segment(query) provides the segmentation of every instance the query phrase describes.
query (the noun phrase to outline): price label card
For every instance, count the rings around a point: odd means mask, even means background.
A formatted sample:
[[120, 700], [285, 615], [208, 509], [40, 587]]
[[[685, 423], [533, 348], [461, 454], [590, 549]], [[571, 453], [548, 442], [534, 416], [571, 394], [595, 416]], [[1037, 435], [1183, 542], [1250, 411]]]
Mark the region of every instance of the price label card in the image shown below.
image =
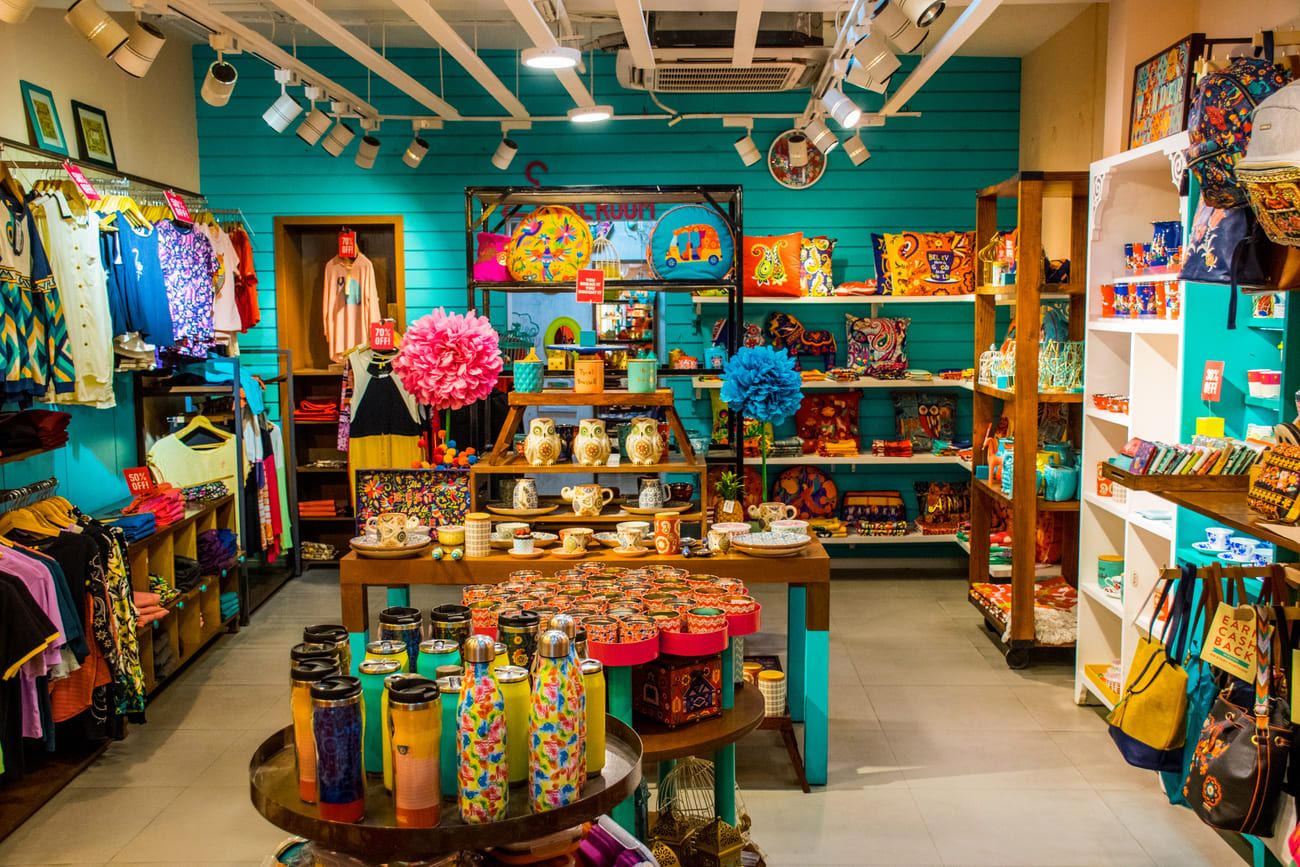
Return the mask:
[[371, 323], [369, 338], [370, 347], [375, 350], [392, 350], [395, 345], [395, 323], [391, 320]]
[[603, 302], [605, 297], [605, 272], [598, 269], [578, 269], [576, 283], [576, 300], [580, 302], [593, 303]]
[[339, 233], [338, 240], [338, 254], [340, 257], [353, 258], [357, 256], [356, 232], [351, 230], [344, 230]]
[[187, 205], [181, 196], [170, 190], [164, 190], [164, 196], [175, 220], [186, 223], [192, 223], [193, 219]]
[[1256, 659], [1256, 623], [1254, 610], [1248, 606], [1235, 607], [1221, 602], [1211, 623], [1201, 653], [1201, 659], [1213, 666], [1240, 679], [1254, 682]]
[[1203, 374], [1201, 399], [1207, 402], [1217, 402], [1221, 400], [1225, 362], [1221, 361], [1206, 361]]
[[125, 468], [123, 473], [129, 492], [133, 496], [149, 492], [155, 487], [150, 471], [147, 467]]
[[80, 192], [87, 200], [96, 201], [101, 198], [93, 185], [85, 175], [81, 168], [66, 159], [63, 164], [64, 169], [70, 177]]

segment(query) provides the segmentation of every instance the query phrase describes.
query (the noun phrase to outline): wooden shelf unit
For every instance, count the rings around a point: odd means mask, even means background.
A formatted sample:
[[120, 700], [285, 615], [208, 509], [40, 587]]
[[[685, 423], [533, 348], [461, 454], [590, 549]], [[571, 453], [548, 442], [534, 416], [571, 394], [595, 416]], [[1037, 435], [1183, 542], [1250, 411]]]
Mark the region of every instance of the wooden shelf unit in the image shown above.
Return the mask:
[[[1088, 175], [1083, 172], [1021, 172], [1010, 179], [982, 190], [977, 194], [976, 249], [984, 247], [998, 230], [998, 199], [1016, 199], [1019, 252], [1016, 287], [990, 287], [975, 298], [974, 353], [976, 358], [999, 340], [996, 331], [997, 295], [990, 290], [1014, 291], [1017, 328], [1015, 342], [1017, 384], [1038, 384], [1039, 311], [1044, 292], [1042, 252], [1044, 197], [1061, 197], [1070, 200], [1070, 273], [1083, 275], [1087, 259]], [[1068, 403], [1071, 436], [1077, 446], [1081, 413], [1080, 396], [992, 389], [976, 385], [973, 403], [973, 441], [992, 427], [1003, 411], [1010, 415], [1016, 442], [1034, 444], [1022, 451], [1014, 465], [1013, 492], [1036, 490], [1036, 462], [1032, 459], [1038, 440], [1038, 414], [1040, 402]], [[1003, 497], [1000, 491], [979, 478], [972, 486], [972, 540], [987, 540], [991, 531], [993, 505], [1000, 501], [1010, 504], [1012, 538], [1029, 541], [1036, 538], [1040, 509], [1060, 511], [1064, 529], [1063, 574], [1076, 584], [1078, 537], [1078, 503], [1049, 503], [1032, 496]], [[1034, 608], [1035, 548], [1032, 543], [1015, 544], [1011, 572], [1012, 598], [1008, 642], [998, 642], [1012, 668], [1028, 665], [1036, 648]], [[1066, 293], [1069, 300], [1069, 340], [1082, 340], [1085, 318], [1084, 294], [1073, 289]], [[989, 548], [982, 541], [971, 549], [969, 579], [972, 584], [990, 581]], [[975, 467], [986, 464], [985, 450], [975, 441]]]

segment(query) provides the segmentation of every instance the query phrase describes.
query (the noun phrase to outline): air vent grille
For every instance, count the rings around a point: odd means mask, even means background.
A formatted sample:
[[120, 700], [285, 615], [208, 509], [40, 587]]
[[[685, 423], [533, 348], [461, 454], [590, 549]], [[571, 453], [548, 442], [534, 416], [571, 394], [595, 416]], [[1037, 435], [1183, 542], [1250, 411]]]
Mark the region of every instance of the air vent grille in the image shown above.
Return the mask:
[[679, 62], [675, 63], [661, 63], [645, 73], [645, 86], [650, 90], [673, 93], [762, 92], [776, 92], [792, 89], [797, 86], [806, 67], [805, 63], [762, 63], [747, 67], [739, 67], [726, 63]]

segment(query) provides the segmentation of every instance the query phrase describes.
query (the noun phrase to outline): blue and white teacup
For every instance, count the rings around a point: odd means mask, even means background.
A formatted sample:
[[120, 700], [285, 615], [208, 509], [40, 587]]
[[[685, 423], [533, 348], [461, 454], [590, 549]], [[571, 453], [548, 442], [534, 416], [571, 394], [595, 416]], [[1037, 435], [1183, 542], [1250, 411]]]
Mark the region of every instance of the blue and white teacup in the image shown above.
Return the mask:
[[1242, 536], [1233, 536], [1228, 539], [1228, 550], [1234, 559], [1241, 560], [1253, 559], [1257, 545], [1256, 540]]
[[1211, 527], [1206, 529], [1207, 542], [1210, 548], [1217, 550], [1228, 550], [1229, 540], [1232, 535], [1233, 530], [1223, 527]]

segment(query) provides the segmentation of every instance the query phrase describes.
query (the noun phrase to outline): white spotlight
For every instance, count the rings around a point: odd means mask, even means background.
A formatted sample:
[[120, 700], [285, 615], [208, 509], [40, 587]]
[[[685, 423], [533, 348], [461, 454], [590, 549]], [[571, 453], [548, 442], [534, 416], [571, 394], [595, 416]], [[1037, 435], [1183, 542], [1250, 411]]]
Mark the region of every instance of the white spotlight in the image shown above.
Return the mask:
[[355, 132], [343, 120], [338, 120], [325, 137], [321, 147], [333, 157], [338, 157], [355, 136]]
[[238, 76], [237, 71], [233, 65], [219, 59], [210, 65], [200, 91], [200, 96], [205, 103], [215, 107], [223, 107], [228, 103], [236, 84]]
[[581, 52], [572, 47], [557, 45], [549, 48], [534, 47], [526, 49], [522, 52], [522, 63], [530, 68], [541, 69], [567, 69], [576, 67], [581, 60]]
[[808, 162], [808, 137], [801, 132], [796, 132], [787, 139], [788, 158], [791, 166], [795, 168], [800, 168], [806, 166]]
[[363, 169], [372, 169], [380, 146], [380, 141], [376, 137], [367, 134], [363, 137], [356, 156], [355, 161], [356, 165]]
[[112, 59], [121, 69], [136, 78], [143, 78], [148, 72], [166, 40], [166, 36], [154, 26], [144, 21], [136, 21], [126, 42], [113, 53]]
[[507, 170], [518, 151], [518, 146], [516, 142], [508, 137], [503, 137], [491, 159], [492, 165], [496, 168], [503, 171]]
[[128, 38], [126, 30], [94, 0], [76, 0], [65, 15], [65, 21], [81, 34], [106, 58], [112, 55]]
[[917, 26], [924, 28], [928, 27], [941, 15], [945, 8], [945, 0], [897, 0], [901, 11]]
[[823, 105], [831, 114], [842, 128], [849, 129], [855, 128], [862, 113], [860, 108], [837, 87], [829, 87], [821, 100]]
[[326, 113], [313, 106], [307, 115], [297, 128], [296, 133], [299, 138], [310, 146], [316, 145], [320, 140], [330, 125], [331, 119]]
[[736, 139], [733, 145], [745, 166], [751, 166], [761, 159], [761, 154], [752, 138], [752, 134], [748, 133]]
[[417, 134], [413, 138], [404, 153], [402, 159], [405, 164], [412, 168], [417, 168], [425, 157], [429, 149], [429, 143]]
[[592, 123], [607, 120], [613, 115], [613, 107], [608, 105], [592, 105], [590, 106], [579, 106], [569, 110], [567, 114], [569, 120], [575, 123]]
[[303, 110], [303, 106], [282, 87], [281, 94], [272, 105], [263, 113], [263, 119], [276, 133], [282, 133], [289, 125]]
[[838, 140], [828, 126], [821, 119], [814, 118], [803, 129], [804, 133], [812, 144], [825, 155], [830, 153], [838, 144]]
[[873, 30], [857, 42], [852, 50], [853, 59], [845, 80], [852, 84], [877, 93], [884, 93], [892, 76], [901, 67], [901, 60], [890, 50], [888, 42]]
[[844, 142], [845, 153], [854, 165], [858, 166], [870, 159], [871, 154], [863, 142], [859, 134], [855, 134]]
[[0, 0], [0, 22], [11, 24], [21, 24], [27, 19], [35, 5], [35, 0]]
[[883, 0], [875, 9], [872, 26], [874, 31], [878, 28], [880, 33], [902, 53], [910, 53], [916, 50], [925, 40], [928, 34], [924, 29], [918, 27], [890, 0]]

